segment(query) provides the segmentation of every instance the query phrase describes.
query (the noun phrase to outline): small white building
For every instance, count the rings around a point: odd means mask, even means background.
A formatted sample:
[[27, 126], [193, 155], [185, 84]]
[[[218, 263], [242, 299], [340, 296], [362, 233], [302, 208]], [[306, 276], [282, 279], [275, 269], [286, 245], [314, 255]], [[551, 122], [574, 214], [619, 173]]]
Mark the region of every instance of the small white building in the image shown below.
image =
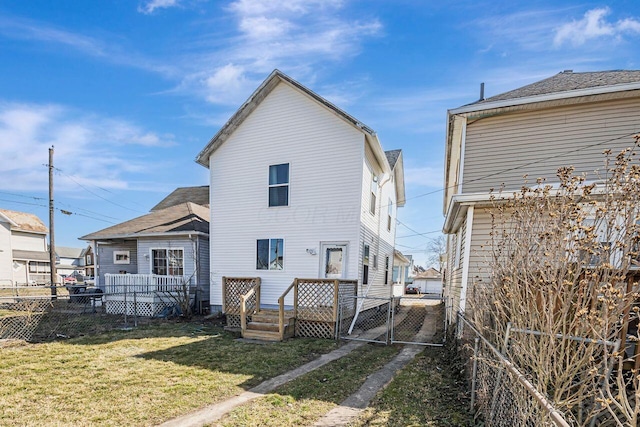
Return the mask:
[[429, 268], [429, 269], [416, 275], [413, 279], [413, 286], [417, 287], [422, 294], [431, 294], [437, 296], [442, 296], [443, 291], [442, 274], [434, 268]]
[[[357, 279], [360, 295], [389, 297], [392, 292], [392, 275], [397, 208], [405, 204], [403, 162], [401, 150], [384, 151], [376, 134], [372, 129], [276, 69], [268, 77], [208, 143], [195, 160], [210, 170], [211, 240], [211, 310], [223, 310], [223, 277], [260, 277], [262, 306], [277, 306], [279, 298], [296, 278]], [[286, 304], [291, 304], [290, 294]]]

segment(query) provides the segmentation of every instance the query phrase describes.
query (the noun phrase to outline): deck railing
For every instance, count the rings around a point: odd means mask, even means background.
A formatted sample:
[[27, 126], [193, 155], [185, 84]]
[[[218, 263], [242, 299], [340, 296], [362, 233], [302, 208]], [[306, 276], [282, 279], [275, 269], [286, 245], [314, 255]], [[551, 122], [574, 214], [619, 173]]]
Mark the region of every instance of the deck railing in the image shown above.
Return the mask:
[[240, 295], [240, 315], [241, 329], [243, 336], [246, 330], [247, 321], [247, 317], [250, 317], [251, 315], [260, 311], [260, 281], [258, 280], [257, 282], [246, 294]]
[[227, 326], [233, 328], [241, 328], [241, 301], [240, 297], [246, 294], [257, 285], [261, 284], [261, 279], [258, 277], [223, 277], [222, 280], [222, 301], [223, 311], [226, 315], [227, 322]]
[[105, 292], [112, 294], [127, 293], [148, 294], [160, 292], [175, 292], [181, 290], [185, 284], [190, 285], [190, 278], [181, 276], [170, 276], [147, 274], [105, 274]]
[[284, 300], [293, 289], [293, 310], [296, 321], [295, 335], [300, 336], [324, 338], [331, 338], [335, 337], [338, 315], [338, 309], [341, 295], [355, 295], [357, 291], [357, 281], [342, 279], [306, 279], [296, 278], [279, 299], [279, 324], [280, 336], [283, 340], [286, 326], [284, 322], [285, 317]]

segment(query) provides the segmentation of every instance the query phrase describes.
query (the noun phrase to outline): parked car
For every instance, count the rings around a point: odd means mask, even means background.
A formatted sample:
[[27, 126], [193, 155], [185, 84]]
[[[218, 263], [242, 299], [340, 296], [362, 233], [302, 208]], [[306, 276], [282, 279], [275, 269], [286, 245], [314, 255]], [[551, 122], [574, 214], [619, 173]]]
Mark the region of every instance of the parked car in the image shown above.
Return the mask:
[[70, 285], [76, 284], [77, 281], [75, 276], [71, 275], [67, 276], [63, 279], [65, 285], [71, 284]]
[[405, 289], [405, 294], [420, 294], [420, 288], [416, 286], [412, 285], [408, 285]]

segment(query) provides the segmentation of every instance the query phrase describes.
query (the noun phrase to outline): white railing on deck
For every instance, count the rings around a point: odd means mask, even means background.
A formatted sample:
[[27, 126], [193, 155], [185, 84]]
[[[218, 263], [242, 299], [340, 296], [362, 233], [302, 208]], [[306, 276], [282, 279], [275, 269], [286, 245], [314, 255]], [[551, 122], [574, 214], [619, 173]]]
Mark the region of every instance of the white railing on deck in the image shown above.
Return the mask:
[[140, 294], [162, 292], [171, 292], [181, 290], [185, 282], [190, 285], [189, 278], [181, 276], [170, 276], [142, 274], [105, 274], [105, 292], [109, 294], [112, 293], [131, 293], [135, 292]]

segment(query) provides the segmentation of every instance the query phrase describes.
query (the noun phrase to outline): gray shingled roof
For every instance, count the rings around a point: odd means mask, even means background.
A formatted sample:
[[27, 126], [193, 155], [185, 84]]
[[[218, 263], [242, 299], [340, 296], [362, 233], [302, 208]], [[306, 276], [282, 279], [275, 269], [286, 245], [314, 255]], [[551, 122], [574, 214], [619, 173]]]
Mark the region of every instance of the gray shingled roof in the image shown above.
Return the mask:
[[613, 71], [589, 72], [579, 72], [565, 71], [548, 78], [517, 89], [494, 96], [475, 103], [480, 104], [488, 102], [515, 99], [539, 95], [543, 95], [581, 89], [586, 89], [620, 84], [640, 82], [640, 71], [636, 70], [615, 70]]
[[87, 235], [79, 238], [83, 240], [93, 240], [114, 238], [133, 237], [140, 235], [171, 233], [184, 232], [182, 233], [196, 232], [209, 233], [209, 208], [194, 203], [188, 202], [155, 211], [148, 214]]
[[45, 261], [49, 262], [50, 260], [49, 252], [41, 251], [14, 250], [13, 249], [12, 254], [14, 259], [22, 260], [41, 261]]
[[209, 186], [198, 186], [194, 187], [181, 187], [176, 189], [151, 209], [152, 212], [180, 204], [189, 202], [208, 207], [209, 205]]
[[11, 221], [17, 224], [17, 229], [24, 231], [29, 231], [41, 233], [47, 233], [48, 229], [45, 225], [36, 215], [28, 213], [3, 209], [0, 209], [0, 214], [4, 215]]
[[394, 168], [397, 161], [402, 151], [401, 149], [397, 149], [395, 150], [385, 151], [385, 154], [392, 170]]
[[84, 250], [83, 248], [76, 248], [56, 246], [55, 251], [57, 256], [63, 258], [78, 258], [82, 257], [82, 254]]

